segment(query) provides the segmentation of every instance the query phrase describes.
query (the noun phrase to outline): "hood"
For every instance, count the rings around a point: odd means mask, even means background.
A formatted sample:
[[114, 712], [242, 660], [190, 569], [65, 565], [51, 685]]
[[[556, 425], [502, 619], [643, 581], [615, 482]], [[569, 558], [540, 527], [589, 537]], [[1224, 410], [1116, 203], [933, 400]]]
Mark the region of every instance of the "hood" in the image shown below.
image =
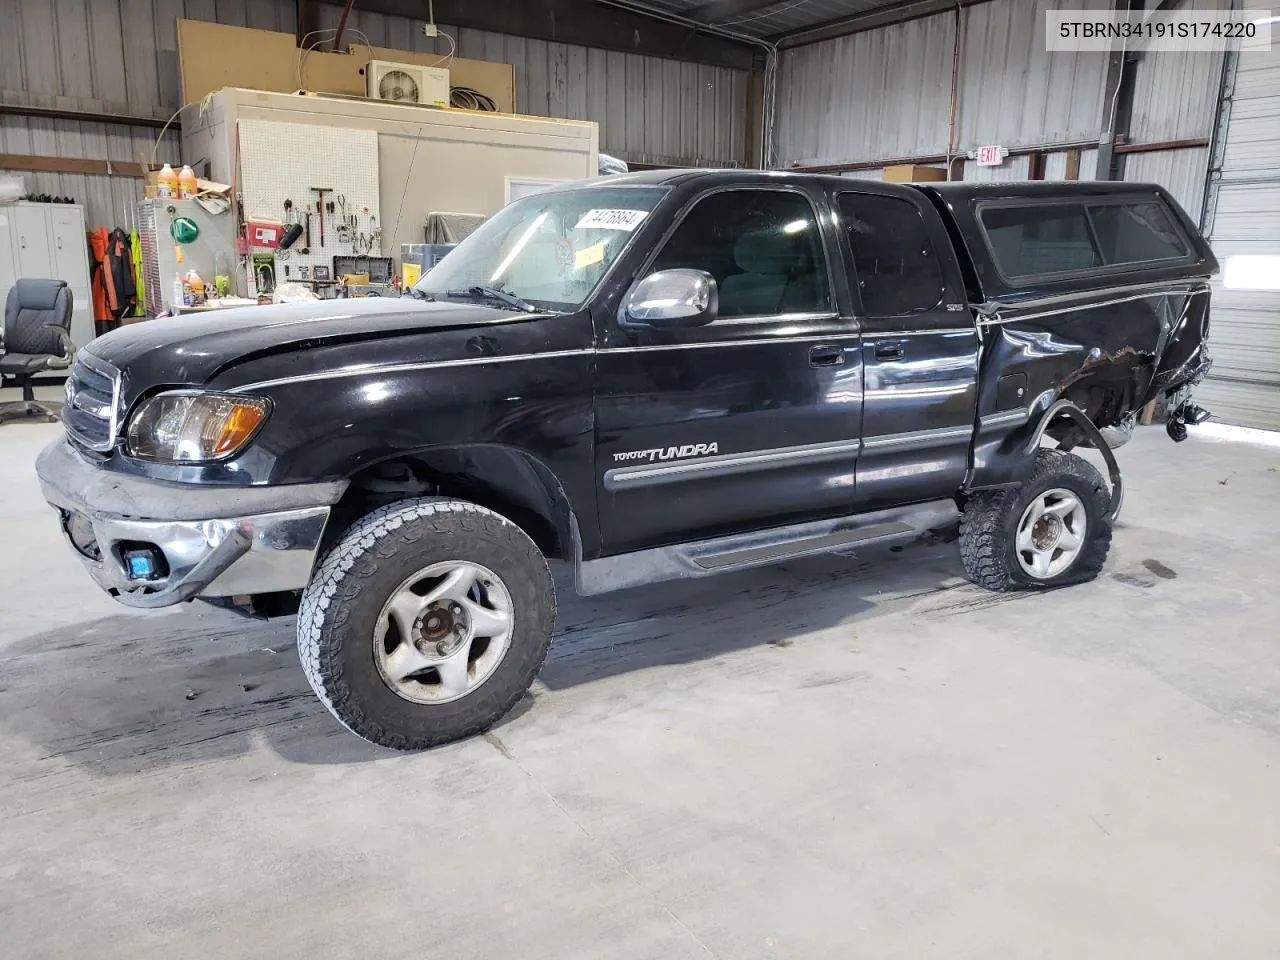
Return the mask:
[[129, 380], [173, 383], [203, 383], [223, 368], [250, 357], [342, 342], [356, 342], [439, 329], [496, 325], [535, 319], [539, 315], [493, 308], [485, 305], [424, 301], [410, 298], [357, 298], [247, 307], [140, 322], [126, 326], [93, 340], [85, 350], [121, 370]]

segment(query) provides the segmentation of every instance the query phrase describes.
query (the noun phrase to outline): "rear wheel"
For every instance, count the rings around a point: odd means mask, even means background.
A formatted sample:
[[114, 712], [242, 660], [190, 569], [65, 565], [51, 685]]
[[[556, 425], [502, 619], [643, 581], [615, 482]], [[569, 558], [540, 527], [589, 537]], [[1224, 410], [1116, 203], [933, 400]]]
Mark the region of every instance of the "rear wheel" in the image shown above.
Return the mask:
[[529, 537], [507, 519], [474, 504], [440, 499], [404, 501], [372, 512], [354, 525], [328, 553], [303, 595], [298, 624], [299, 655], [312, 688], [340, 722], [368, 741], [398, 749], [423, 749], [479, 733], [501, 718], [528, 689], [546, 657], [554, 620], [554, 588], [545, 560]]
[[1018, 489], [975, 494], [965, 502], [960, 527], [961, 556], [969, 580], [989, 589], [999, 590], [1055, 587], [1094, 579], [1102, 569], [1109, 550], [1113, 527], [1108, 516], [1110, 501], [1108, 489], [1097, 469], [1080, 457], [1058, 450], [1039, 450], [1030, 478]]

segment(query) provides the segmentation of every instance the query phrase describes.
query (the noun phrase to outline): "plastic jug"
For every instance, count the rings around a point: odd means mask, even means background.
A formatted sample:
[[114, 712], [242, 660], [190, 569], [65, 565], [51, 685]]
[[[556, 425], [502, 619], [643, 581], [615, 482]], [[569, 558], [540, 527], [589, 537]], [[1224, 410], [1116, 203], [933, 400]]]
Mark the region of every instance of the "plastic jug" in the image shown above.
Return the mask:
[[205, 282], [195, 270], [189, 270], [184, 279], [184, 299], [185, 305], [193, 307], [203, 305], [206, 300]]
[[172, 199], [177, 198], [179, 189], [178, 176], [169, 163], [164, 163], [157, 177], [157, 197]]
[[177, 177], [178, 193], [179, 198], [186, 199], [193, 199], [196, 195], [198, 191], [197, 180], [195, 173], [189, 165], [184, 165]]

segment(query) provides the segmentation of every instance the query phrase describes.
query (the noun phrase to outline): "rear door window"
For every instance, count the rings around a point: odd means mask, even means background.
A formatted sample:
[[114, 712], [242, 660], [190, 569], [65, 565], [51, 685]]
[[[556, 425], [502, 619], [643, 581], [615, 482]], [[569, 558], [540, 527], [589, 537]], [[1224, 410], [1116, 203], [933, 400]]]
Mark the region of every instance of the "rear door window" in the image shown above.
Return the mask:
[[1098, 205], [1089, 208], [1099, 246], [1107, 264], [1137, 263], [1186, 257], [1188, 250], [1186, 242], [1162, 206], [1154, 202], [1141, 203]]
[[980, 219], [1001, 272], [1010, 278], [1093, 269], [1103, 265], [1102, 257], [1094, 243], [1085, 209], [1082, 204], [1037, 204], [1012, 207], [987, 207], [981, 210]]
[[854, 269], [864, 311], [869, 317], [898, 317], [931, 311], [942, 301], [945, 287], [942, 267], [920, 210], [906, 199], [872, 194], [841, 193], [838, 200], [841, 216], [847, 232], [854, 263]]
[[1186, 258], [1191, 252], [1186, 238], [1163, 204], [1153, 201], [1094, 203], [1029, 204], [1014, 206], [984, 206], [978, 214], [1000, 272], [1011, 278], [1081, 272], [1097, 268]]

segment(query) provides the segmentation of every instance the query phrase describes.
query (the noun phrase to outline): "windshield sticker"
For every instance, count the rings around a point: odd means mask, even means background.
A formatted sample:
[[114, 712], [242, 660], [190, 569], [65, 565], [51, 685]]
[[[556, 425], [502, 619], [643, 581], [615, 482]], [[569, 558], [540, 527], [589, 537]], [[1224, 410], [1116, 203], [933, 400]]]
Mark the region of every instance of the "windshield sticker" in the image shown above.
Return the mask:
[[605, 254], [605, 243], [601, 241], [586, 248], [575, 251], [574, 256], [574, 268], [580, 270], [603, 261]]
[[585, 229], [589, 228], [621, 230], [629, 232], [634, 230], [648, 215], [648, 211], [628, 209], [592, 209], [587, 211], [575, 225], [575, 229]]

